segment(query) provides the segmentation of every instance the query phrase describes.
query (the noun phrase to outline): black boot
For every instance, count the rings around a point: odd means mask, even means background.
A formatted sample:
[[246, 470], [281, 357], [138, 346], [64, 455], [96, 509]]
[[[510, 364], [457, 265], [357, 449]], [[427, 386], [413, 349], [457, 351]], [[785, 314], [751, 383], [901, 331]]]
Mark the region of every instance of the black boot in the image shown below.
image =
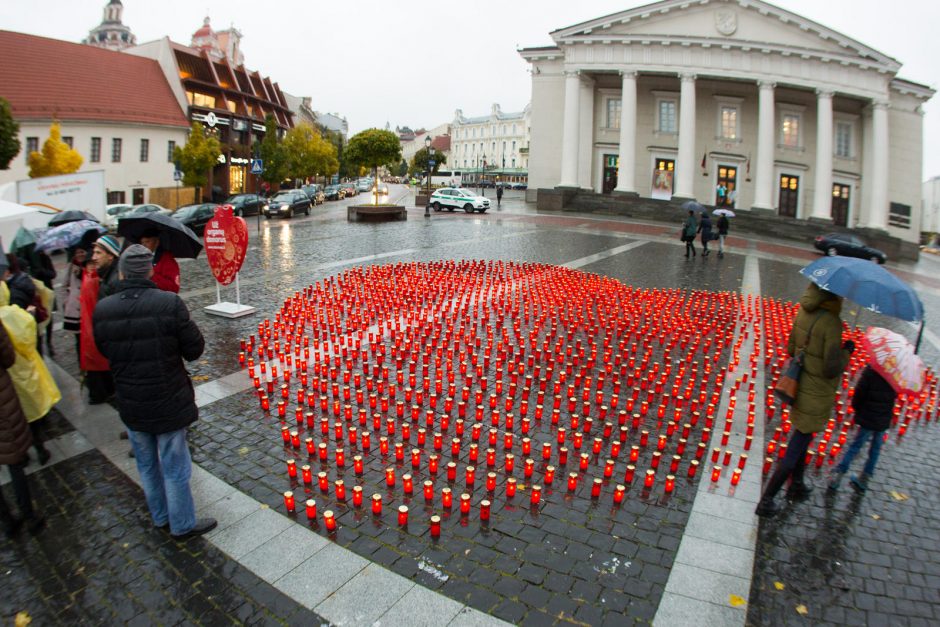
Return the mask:
[[758, 516], [765, 517], [772, 517], [780, 511], [780, 507], [774, 500], [774, 498], [781, 488], [790, 474], [788, 470], [780, 467], [778, 467], [768, 481], [761, 499], [755, 511]]
[[812, 487], [805, 483], [804, 477], [805, 467], [805, 457], [802, 456], [796, 467], [793, 469], [791, 482], [786, 495], [788, 500], [797, 501], [802, 501], [807, 499], [813, 491]]
[[22, 519], [15, 517], [10, 510], [4, 498], [0, 494], [0, 526], [7, 538], [13, 539], [19, 531], [23, 523]]

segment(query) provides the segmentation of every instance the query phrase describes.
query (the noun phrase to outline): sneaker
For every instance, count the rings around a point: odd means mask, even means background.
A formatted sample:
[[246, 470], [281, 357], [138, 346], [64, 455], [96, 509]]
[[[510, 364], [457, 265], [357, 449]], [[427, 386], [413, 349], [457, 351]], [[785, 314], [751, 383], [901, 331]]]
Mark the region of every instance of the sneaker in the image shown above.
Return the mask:
[[202, 535], [212, 530], [217, 527], [217, 521], [213, 518], [205, 518], [201, 519], [198, 519], [192, 529], [185, 533], [171, 536], [177, 540], [183, 540]]

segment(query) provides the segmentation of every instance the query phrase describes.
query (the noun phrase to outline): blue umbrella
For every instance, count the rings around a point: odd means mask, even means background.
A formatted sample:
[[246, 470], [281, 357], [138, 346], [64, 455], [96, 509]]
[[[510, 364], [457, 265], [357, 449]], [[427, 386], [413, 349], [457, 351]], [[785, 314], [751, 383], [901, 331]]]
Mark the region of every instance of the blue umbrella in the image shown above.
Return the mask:
[[79, 244], [92, 232], [96, 235], [107, 232], [106, 228], [96, 222], [88, 220], [79, 220], [48, 229], [38, 240], [36, 246], [36, 251], [66, 249]]
[[820, 288], [846, 298], [871, 311], [913, 322], [922, 321], [924, 314], [923, 304], [914, 290], [881, 266], [866, 260], [839, 256], [826, 256], [801, 269], [800, 273], [807, 277]]

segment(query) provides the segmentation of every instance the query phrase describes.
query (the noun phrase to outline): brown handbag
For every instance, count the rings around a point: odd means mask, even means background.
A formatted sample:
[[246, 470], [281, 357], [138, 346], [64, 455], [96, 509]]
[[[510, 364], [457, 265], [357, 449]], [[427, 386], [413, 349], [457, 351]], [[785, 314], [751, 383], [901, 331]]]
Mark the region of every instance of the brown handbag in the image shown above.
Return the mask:
[[804, 363], [804, 356], [806, 347], [810, 340], [812, 330], [816, 323], [822, 315], [822, 311], [814, 320], [807, 334], [806, 343], [800, 347], [795, 355], [786, 362], [783, 372], [779, 378], [774, 388], [774, 394], [777, 399], [788, 405], [793, 405], [797, 396], [799, 385], [799, 380]]

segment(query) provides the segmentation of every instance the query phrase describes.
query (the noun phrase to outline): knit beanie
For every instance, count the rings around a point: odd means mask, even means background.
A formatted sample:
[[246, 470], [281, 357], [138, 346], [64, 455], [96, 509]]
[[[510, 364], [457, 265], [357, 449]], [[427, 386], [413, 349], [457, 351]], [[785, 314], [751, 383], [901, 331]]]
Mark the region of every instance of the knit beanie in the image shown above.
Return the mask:
[[98, 246], [115, 257], [120, 257], [120, 246], [117, 241], [111, 235], [103, 235], [94, 242], [94, 246]]
[[139, 244], [135, 244], [128, 247], [120, 257], [118, 268], [119, 272], [124, 279], [147, 279], [152, 275], [153, 261], [153, 254], [149, 249]]

